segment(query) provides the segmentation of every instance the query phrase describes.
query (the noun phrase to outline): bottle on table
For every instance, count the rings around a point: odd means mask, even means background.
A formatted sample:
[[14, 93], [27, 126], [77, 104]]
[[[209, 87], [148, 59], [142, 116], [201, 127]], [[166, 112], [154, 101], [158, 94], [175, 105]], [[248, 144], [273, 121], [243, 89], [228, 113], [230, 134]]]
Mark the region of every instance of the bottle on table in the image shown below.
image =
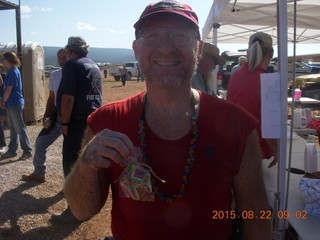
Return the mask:
[[313, 133], [311, 133], [308, 135], [307, 142], [305, 143], [304, 162], [304, 169], [305, 171], [310, 173], [314, 172], [318, 170], [318, 161], [317, 150], [316, 146], [315, 137]]
[[302, 95], [301, 89], [300, 88], [300, 84], [299, 87], [294, 90], [294, 99], [295, 101], [300, 100], [300, 99]]

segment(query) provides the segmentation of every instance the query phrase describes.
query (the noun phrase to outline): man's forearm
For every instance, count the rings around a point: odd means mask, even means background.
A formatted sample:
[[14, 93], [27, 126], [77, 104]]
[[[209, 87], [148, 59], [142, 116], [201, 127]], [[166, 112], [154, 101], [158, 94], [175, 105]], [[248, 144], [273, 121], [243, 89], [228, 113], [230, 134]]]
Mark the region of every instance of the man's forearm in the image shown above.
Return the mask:
[[246, 147], [238, 174], [234, 177], [234, 193], [236, 205], [240, 212], [244, 222], [243, 239], [246, 240], [271, 240], [272, 236], [271, 219], [264, 219], [261, 214], [264, 212], [270, 211], [270, 207], [264, 184], [262, 168], [261, 164], [262, 160], [260, 150], [257, 131], [253, 131], [248, 137]]
[[98, 213], [104, 205], [108, 195], [108, 184], [102, 187], [99, 181], [102, 177], [100, 171], [89, 167], [83, 163], [81, 157], [79, 158], [74, 168], [66, 178], [65, 182], [64, 191], [69, 205], [75, 217], [81, 220], [85, 220], [89, 219]]
[[46, 108], [45, 112], [44, 117], [49, 117], [53, 109], [54, 105], [54, 100], [55, 100], [53, 91], [50, 91], [46, 106]]
[[265, 139], [268, 144], [271, 148], [273, 152], [275, 154], [275, 158], [277, 156], [278, 152], [279, 143], [279, 139]]
[[61, 122], [64, 123], [69, 123], [71, 119], [71, 116], [74, 102], [74, 98], [73, 96], [64, 94], [63, 96], [62, 94], [61, 105]]
[[5, 91], [2, 98], [3, 102], [7, 102], [11, 94], [11, 92], [13, 88], [12, 86], [8, 86]]
[[104, 169], [99, 170], [99, 169], [91, 166], [86, 155], [90, 156], [90, 154], [87, 154], [87, 144], [92, 141], [94, 135], [89, 127], [85, 132], [83, 141], [81, 149], [83, 149], [80, 154], [75, 166], [70, 173], [66, 178], [65, 182], [64, 191], [69, 205], [75, 217], [76, 217], [80, 220], [85, 220], [90, 218], [99, 212], [102, 207], [103, 207], [108, 196], [109, 187], [109, 183], [104, 174]]

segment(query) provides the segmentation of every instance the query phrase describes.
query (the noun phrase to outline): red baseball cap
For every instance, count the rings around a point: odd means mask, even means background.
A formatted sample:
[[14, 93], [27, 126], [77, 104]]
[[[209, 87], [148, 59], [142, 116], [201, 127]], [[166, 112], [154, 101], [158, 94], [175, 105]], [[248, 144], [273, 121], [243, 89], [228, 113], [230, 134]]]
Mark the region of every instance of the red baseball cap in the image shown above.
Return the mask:
[[198, 18], [196, 14], [189, 5], [181, 3], [177, 1], [173, 0], [164, 0], [157, 3], [152, 3], [147, 6], [141, 15], [138, 21], [134, 24], [134, 28], [139, 29], [142, 23], [147, 19], [152, 16], [165, 13], [168, 14], [175, 14], [175, 15], [183, 17], [184, 19], [188, 21], [199, 31], [198, 20]]

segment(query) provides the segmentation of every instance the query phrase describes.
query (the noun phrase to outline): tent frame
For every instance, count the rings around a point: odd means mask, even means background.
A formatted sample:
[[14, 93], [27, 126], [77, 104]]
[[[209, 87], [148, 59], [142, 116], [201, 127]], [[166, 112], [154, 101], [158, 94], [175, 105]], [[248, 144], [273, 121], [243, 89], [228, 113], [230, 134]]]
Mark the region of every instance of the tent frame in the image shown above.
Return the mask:
[[21, 28], [21, 15], [20, 4], [20, 0], [18, 5], [4, 0], [0, 0], [0, 10], [15, 10], [16, 22], [16, 29], [17, 47], [17, 55], [22, 62], [22, 47]]

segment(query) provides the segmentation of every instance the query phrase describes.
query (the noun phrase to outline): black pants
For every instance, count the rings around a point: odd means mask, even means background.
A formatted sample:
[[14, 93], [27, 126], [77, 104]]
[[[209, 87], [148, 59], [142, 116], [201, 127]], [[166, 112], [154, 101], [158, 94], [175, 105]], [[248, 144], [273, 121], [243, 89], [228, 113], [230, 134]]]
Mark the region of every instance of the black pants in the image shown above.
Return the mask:
[[5, 147], [6, 145], [5, 141], [5, 137], [3, 125], [2, 124], [0, 119], [0, 147]]
[[121, 80], [124, 87], [126, 83], [126, 81], [127, 75], [121, 75]]
[[81, 148], [82, 141], [85, 129], [87, 125], [87, 116], [86, 118], [85, 116], [78, 119], [71, 120], [68, 127], [68, 136], [62, 135], [64, 136], [63, 145], [63, 168], [64, 176], [66, 177], [69, 173], [70, 172], [72, 167], [76, 161], [78, 157], [79, 152]]

